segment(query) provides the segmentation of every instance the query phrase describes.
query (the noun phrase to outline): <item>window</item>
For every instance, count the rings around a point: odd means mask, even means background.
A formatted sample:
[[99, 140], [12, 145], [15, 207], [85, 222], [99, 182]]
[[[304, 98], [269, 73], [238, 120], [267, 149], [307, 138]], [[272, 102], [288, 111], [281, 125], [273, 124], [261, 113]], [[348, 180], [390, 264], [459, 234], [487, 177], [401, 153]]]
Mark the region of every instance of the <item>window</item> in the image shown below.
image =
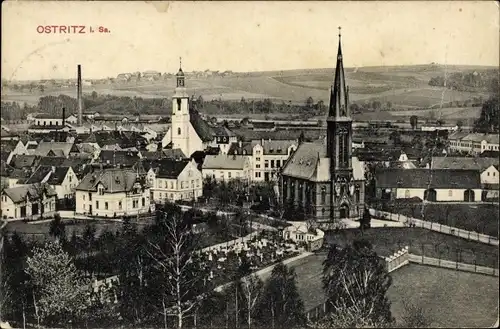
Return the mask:
[[451, 190], [448, 191], [448, 195], [450, 198], [453, 194], [453, 191]]
[[178, 128], [177, 131], [178, 135], [181, 135], [181, 128]]
[[161, 191], [159, 194], [159, 198], [162, 199], [163, 198], [163, 194]]
[[265, 166], [264, 164], [265, 168], [267, 168], [269, 167], [269, 161], [267, 160], [265, 160]]
[[[260, 155], [261, 151], [260, 153], [260, 150], [256, 150], [256, 155]], [[259, 158], [258, 157], [258, 159], [259, 159]]]
[[255, 172], [255, 176], [256, 178], [260, 178], [261, 177], [261, 173], [259, 172]]
[[260, 161], [260, 157], [258, 157], [257, 156], [256, 161]]
[[196, 182], [196, 187], [199, 187], [200, 185], [200, 179], [197, 179]]
[[85, 195], [83, 195], [83, 201], [85, 201]]
[[170, 188], [173, 189], [174, 188], [173, 183], [174, 182], [170, 182]]
[[490, 172], [487, 172], [487, 176], [490, 176]]
[[276, 160], [276, 167], [279, 168], [281, 167], [281, 161], [280, 160]]
[[98, 194], [100, 195], [104, 195], [104, 188], [103, 187], [99, 187], [98, 190]]
[[71, 184], [72, 180], [72, 175], [69, 175], [69, 181]]
[[324, 185], [321, 189], [321, 203], [324, 204], [326, 203], [326, 188]]
[[145, 207], [145, 199], [143, 196], [142, 201], [142, 207]]
[[228, 172], [228, 178], [231, 178], [231, 172]]
[[108, 210], [108, 202], [105, 202], [105, 210]]
[[138, 208], [138, 200], [133, 200], [133, 208]]
[[93, 194], [89, 193], [89, 201], [92, 201], [92, 195]]
[[275, 161], [273, 160], [271, 160], [271, 168], [274, 168]]
[[194, 188], [195, 187], [194, 184], [194, 180], [191, 180], [191, 187]]
[[185, 188], [184, 187], [184, 181], [181, 181], [181, 189]]
[[99, 209], [99, 201], [96, 201], [96, 209]]
[[408, 198], [406, 199], [410, 198], [410, 190], [406, 189], [408, 190], [405, 190], [405, 198]]
[[259, 169], [261, 168], [261, 165], [260, 164], [256, 164], [256, 168]]
[[174, 196], [171, 192], [170, 197], [172, 199], [174, 199]]
[[120, 200], [118, 203], [118, 209], [121, 210], [122, 210], [122, 203]]
[[495, 171], [494, 173], [493, 171], [493, 177], [497, 176], [496, 175]]
[[[179, 112], [181, 109], [181, 99], [177, 99], [177, 108]], [[182, 86], [182, 84], [179, 85]], [[180, 79], [179, 81], [181, 81]]]

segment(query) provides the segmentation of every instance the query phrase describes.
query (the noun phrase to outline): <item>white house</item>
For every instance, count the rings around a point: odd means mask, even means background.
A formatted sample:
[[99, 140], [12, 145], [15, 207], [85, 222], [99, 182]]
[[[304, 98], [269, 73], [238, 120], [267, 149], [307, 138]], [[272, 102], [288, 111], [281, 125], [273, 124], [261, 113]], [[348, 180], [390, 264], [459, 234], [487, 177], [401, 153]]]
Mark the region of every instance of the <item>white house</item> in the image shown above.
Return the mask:
[[242, 142], [232, 143], [228, 153], [230, 155], [235, 155], [245, 157], [250, 160], [251, 170], [250, 176], [252, 181], [269, 181], [275, 179], [278, 173], [292, 154], [297, 148], [298, 144], [297, 140], [262, 140], [253, 140], [250, 142]]
[[61, 117], [60, 117], [45, 113], [41, 113], [33, 116], [33, 121], [34, 125], [39, 126], [63, 126], [63, 120], [64, 122], [65, 123], [71, 124], [75, 124], [78, 122], [78, 118], [75, 115], [71, 114], [65, 118], [65, 120], [64, 121], [61, 115]]
[[187, 201], [196, 200], [203, 195], [203, 179], [201, 171], [198, 169], [195, 161], [186, 159], [162, 159], [151, 165], [147, 174], [147, 178], [152, 187], [151, 190], [152, 199], [157, 202], [164, 202], [166, 201], [173, 202], [177, 200], [185, 200]]
[[307, 227], [306, 223], [302, 222], [287, 222], [291, 225], [284, 228], [282, 234], [282, 235], [285, 240], [291, 240], [297, 243], [301, 242], [307, 244], [310, 251], [314, 251], [322, 247], [324, 237], [324, 233], [322, 230], [310, 227]]
[[75, 173], [71, 167], [65, 166], [39, 166], [30, 178], [29, 177], [25, 184], [46, 183], [50, 186], [56, 191], [58, 199], [69, 198], [74, 197], [75, 189], [79, 183], [79, 181]]
[[154, 205], [151, 205], [150, 198], [150, 188], [145, 179], [138, 176], [135, 171], [124, 169], [117, 169], [113, 168], [94, 171], [85, 176], [76, 188], [76, 213], [86, 215], [103, 217], [130, 216], [144, 214], [154, 210]]
[[202, 172], [204, 177], [210, 177], [218, 181], [236, 179], [238, 179], [249, 182], [251, 179], [251, 167], [249, 158], [235, 155], [224, 155], [220, 154], [218, 155], [206, 155], [202, 167]]
[[473, 154], [480, 154], [486, 151], [499, 151], [499, 136], [496, 134], [490, 134], [468, 133], [458, 132], [448, 137], [449, 143], [449, 150], [459, 152]]
[[1, 193], [1, 207], [0, 209], [2, 217], [6, 219], [14, 219], [33, 218], [45, 215], [46, 216], [52, 216], [56, 209], [56, 191], [46, 184], [32, 184], [30, 185], [23, 185], [4, 189]]
[[472, 202], [481, 201], [482, 194], [480, 174], [478, 170], [429, 169], [417, 168], [419, 169], [389, 169], [385, 168], [376, 171], [375, 175], [376, 197], [383, 200], [388, 200], [417, 197], [423, 200], [434, 202], [444, 202], [448, 201], [461, 202]]

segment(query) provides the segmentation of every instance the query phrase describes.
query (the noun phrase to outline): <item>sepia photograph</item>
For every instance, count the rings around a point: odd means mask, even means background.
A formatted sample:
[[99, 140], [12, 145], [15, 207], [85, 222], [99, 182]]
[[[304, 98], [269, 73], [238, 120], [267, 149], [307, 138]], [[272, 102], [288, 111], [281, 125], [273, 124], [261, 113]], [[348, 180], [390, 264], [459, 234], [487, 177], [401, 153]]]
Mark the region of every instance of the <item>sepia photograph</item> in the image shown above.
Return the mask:
[[6, 0], [1, 5], [0, 317], [0, 329], [221, 329], [434, 328], [499, 328], [499, 245], [500, 185], [499, 158], [500, 88], [500, 4], [496, 1], [50, 1]]

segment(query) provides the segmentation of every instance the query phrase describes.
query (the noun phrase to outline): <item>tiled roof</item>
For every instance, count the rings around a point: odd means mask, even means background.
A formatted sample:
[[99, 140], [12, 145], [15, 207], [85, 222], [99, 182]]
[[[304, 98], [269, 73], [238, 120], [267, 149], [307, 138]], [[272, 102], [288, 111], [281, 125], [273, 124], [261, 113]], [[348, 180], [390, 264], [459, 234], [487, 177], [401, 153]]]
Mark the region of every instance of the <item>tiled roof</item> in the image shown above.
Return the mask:
[[34, 155], [15, 155], [12, 159], [10, 163], [11, 166], [19, 169], [29, 167], [36, 167], [41, 157]]
[[480, 174], [478, 170], [462, 170], [440, 169], [433, 170], [420, 168], [418, 169], [378, 169], [375, 175], [376, 179], [376, 186], [382, 188], [419, 188], [458, 189], [476, 189], [481, 188], [480, 178]]
[[221, 155], [206, 155], [201, 169], [223, 169], [227, 170], [230, 169], [239, 170], [243, 170], [248, 159], [243, 156], [229, 155], [225, 155], [219, 154]]
[[287, 130], [265, 131], [257, 131], [249, 129], [243, 128], [236, 128], [232, 131], [239, 137], [246, 141], [265, 139], [278, 140], [298, 140], [302, 132], [304, 133], [304, 137], [308, 140], [314, 141], [323, 138], [326, 134], [326, 130], [315, 130], [307, 129], [302, 131], [297, 129]]
[[60, 166], [67, 160], [65, 157], [61, 157], [53, 156], [54, 157], [47, 156], [43, 156], [45, 157], [41, 157], [38, 163], [39, 166]]
[[493, 165], [498, 165], [500, 159], [490, 158], [468, 157], [432, 157], [431, 168], [434, 169], [466, 169], [483, 171]]
[[97, 170], [86, 175], [77, 187], [76, 190], [91, 191], [97, 191], [97, 186], [100, 182], [104, 186], [107, 193], [126, 192], [130, 192], [137, 181], [137, 175], [133, 170], [113, 169], [104, 169], [102, 170]]
[[295, 140], [252, 140], [252, 147], [258, 144], [263, 147], [263, 153], [266, 155], [286, 155], [288, 152], [288, 148], [293, 145], [297, 146], [298, 142]]
[[[326, 147], [323, 143], [315, 142], [316, 143], [306, 142], [299, 145], [297, 149], [286, 163], [282, 173], [285, 176], [314, 181], [330, 181], [330, 160], [326, 155]], [[364, 166], [363, 162], [359, 161], [357, 157], [352, 157], [352, 162], [353, 176], [354, 180], [364, 180]]]
[[15, 203], [23, 202], [29, 194], [30, 200], [37, 200], [40, 198], [42, 191], [47, 196], [56, 196], [57, 194], [54, 189], [46, 184], [37, 185], [35, 184], [30, 185], [23, 185], [5, 189], [2, 193], [6, 195]]
[[106, 164], [119, 165], [127, 167], [133, 166], [136, 162], [140, 160], [138, 153], [139, 152], [127, 151], [101, 150], [99, 154], [99, 162]]
[[469, 133], [468, 132], [458, 131], [448, 136], [448, 140], [460, 140], [469, 135]]
[[496, 134], [485, 134], [473, 133], [469, 134], [461, 139], [467, 141], [482, 142], [483, 140], [491, 144], [498, 144], [499, 142], [499, 136]]
[[229, 154], [248, 155], [252, 155], [253, 153], [253, 147], [252, 142], [234, 142], [236, 143], [231, 143], [228, 153]]
[[162, 150], [154, 151], [150, 152], [146, 151], [141, 152], [141, 154], [144, 159], [152, 160], [165, 159], [163, 158], [172, 159], [183, 159], [187, 157], [184, 154], [181, 149], [164, 149]]
[[223, 126], [215, 126], [213, 127], [212, 128], [213, 134], [218, 137], [232, 137], [236, 136], [236, 134], [227, 128]]
[[157, 162], [158, 167], [156, 177], [160, 178], [175, 179], [179, 176], [186, 166], [189, 164], [190, 160], [187, 159], [179, 160], [163, 159]]
[[27, 184], [31, 184], [40, 183], [52, 172], [52, 167], [50, 166], [39, 166], [35, 171], [26, 181], [25, 183]]
[[50, 176], [46, 182], [51, 185], [60, 185], [64, 180], [70, 167], [57, 166], [39, 166], [36, 170], [31, 176], [25, 183], [28, 184], [41, 183], [49, 174]]
[[213, 132], [211, 128], [203, 118], [199, 115], [198, 111], [192, 108], [191, 107], [189, 111], [190, 113], [190, 122], [196, 132], [200, 138], [203, 142], [208, 142], [212, 141], [214, 137]]
[[35, 150], [35, 155], [46, 156], [52, 151], [54, 152], [55, 156], [61, 156], [68, 157], [71, 150], [73, 146], [73, 143], [59, 142], [46, 142], [44, 141], [39, 143], [38, 146]]

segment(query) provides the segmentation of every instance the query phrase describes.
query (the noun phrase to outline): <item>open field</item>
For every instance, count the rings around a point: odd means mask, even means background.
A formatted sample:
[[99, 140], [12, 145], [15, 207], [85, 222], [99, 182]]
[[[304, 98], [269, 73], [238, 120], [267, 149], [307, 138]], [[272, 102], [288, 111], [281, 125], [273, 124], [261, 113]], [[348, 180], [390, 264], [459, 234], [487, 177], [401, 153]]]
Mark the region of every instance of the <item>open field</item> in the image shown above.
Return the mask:
[[[402, 317], [404, 313], [404, 300], [422, 307], [426, 315], [432, 322], [431, 327], [478, 327], [491, 326], [496, 320], [498, 300], [498, 279], [494, 277], [420, 265], [410, 264], [391, 273], [393, 283], [388, 292], [392, 313], [396, 320], [397, 324], [401, 325]], [[322, 285], [322, 263], [327, 254], [317, 254], [293, 262], [287, 265], [294, 268], [297, 274], [297, 281], [299, 293], [304, 302], [305, 309], [309, 310], [321, 304], [326, 300]], [[265, 274], [262, 279], [267, 279], [270, 274]]]
[[391, 115], [400, 119], [409, 119], [413, 115], [419, 116], [423, 118], [428, 117], [433, 113], [439, 118], [440, 117], [444, 120], [456, 120], [460, 119], [464, 120], [469, 119], [476, 119], [480, 117], [481, 107], [455, 107], [453, 108], [431, 109], [418, 110], [410, 109], [402, 111], [388, 111]]
[[425, 220], [449, 226], [476, 232], [496, 237], [499, 237], [499, 213], [500, 209], [497, 205], [489, 204], [451, 204], [427, 203], [414, 206], [397, 205], [391, 208], [390, 212], [397, 213], [407, 216]]
[[[310, 95], [316, 101], [321, 100], [329, 102], [329, 89], [332, 82], [334, 69], [329, 69], [319, 69], [242, 73], [224, 77], [187, 78], [188, 94], [202, 95], [207, 101], [220, 98], [224, 100], [257, 99], [269, 98], [303, 104]], [[431, 77], [444, 74], [444, 67], [439, 65], [421, 65], [417, 66], [346, 68], [346, 81], [350, 87], [350, 102], [356, 102], [366, 100], [379, 100], [383, 102], [391, 102], [394, 107], [423, 107], [439, 104], [441, 100], [445, 102], [469, 99], [482, 93], [459, 92], [437, 87], [428, 87], [428, 82]], [[150, 98], [168, 98], [174, 93], [175, 81], [172, 77], [163, 81], [120, 84], [108, 84], [88, 86], [83, 86], [83, 93], [91, 93], [94, 89], [97, 93], [124, 96]], [[32, 94], [9, 91], [2, 91], [2, 100], [8, 101], [27, 102], [31, 104], [36, 104], [40, 96], [65, 94], [76, 98], [76, 88], [62, 88], [58, 90], [47, 90], [44, 94], [36, 93]], [[460, 67], [447, 67], [447, 72], [487, 69], [479, 67]]]
[[489, 327], [494, 324], [498, 316], [498, 278], [474, 273], [470, 273], [414, 264], [410, 264], [392, 272], [393, 282], [388, 294], [392, 303], [391, 308], [393, 315], [399, 324], [404, 313], [403, 300], [421, 307], [431, 322], [430, 327], [462, 327]]
[[483, 266], [498, 268], [498, 258], [499, 252], [498, 247], [464, 239], [458, 237], [445, 234], [420, 228], [377, 228], [367, 230], [362, 234], [359, 229], [350, 229], [342, 230], [336, 233], [330, 231], [326, 236], [326, 242], [343, 246], [351, 243], [356, 239], [362, 238], [371, 242], [377, 254], [384, 256], [388, 256], [406, 246], [409, 246], [409, 252], [412, 254], [455, 261]]

